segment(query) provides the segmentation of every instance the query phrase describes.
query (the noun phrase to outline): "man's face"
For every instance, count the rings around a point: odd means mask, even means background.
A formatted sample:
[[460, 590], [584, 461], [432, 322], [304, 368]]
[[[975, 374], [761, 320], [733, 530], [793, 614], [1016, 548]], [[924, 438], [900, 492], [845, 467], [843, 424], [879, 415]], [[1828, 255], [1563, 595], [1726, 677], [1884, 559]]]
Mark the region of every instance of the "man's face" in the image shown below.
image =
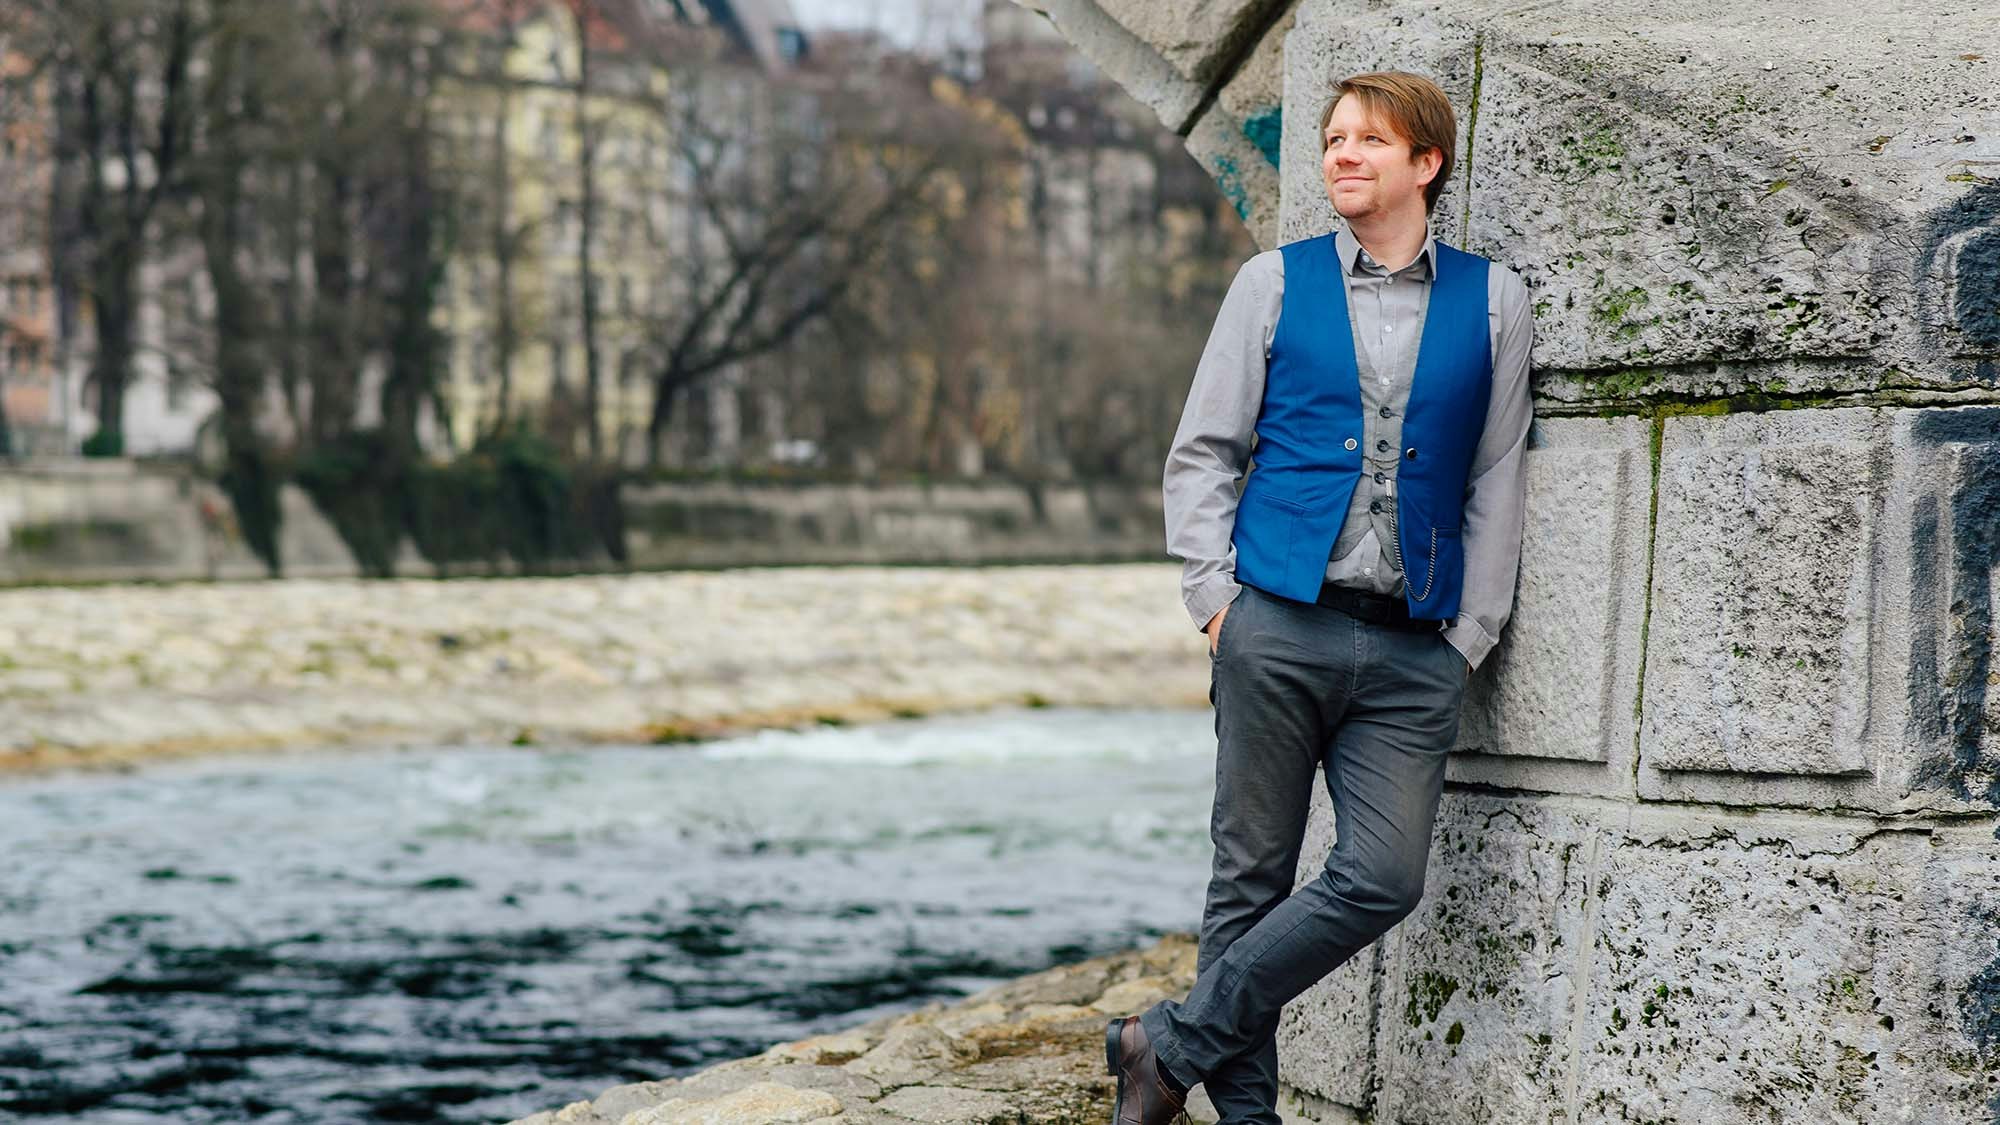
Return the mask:
[[1436, 173], [1442, 158], [1437, 149], [1428, 150], [1413, 163], [1409, 141], [1383, 123], [1370, 117], [1358, 96], [1344, 95], [1335, 106], [1326, 127], [1322, 168], [1323, 180], [1334, 207], [1345, 219], [1352, 220], [1412, 208], [1419, 214], [1424, 212], [1423, 188]]

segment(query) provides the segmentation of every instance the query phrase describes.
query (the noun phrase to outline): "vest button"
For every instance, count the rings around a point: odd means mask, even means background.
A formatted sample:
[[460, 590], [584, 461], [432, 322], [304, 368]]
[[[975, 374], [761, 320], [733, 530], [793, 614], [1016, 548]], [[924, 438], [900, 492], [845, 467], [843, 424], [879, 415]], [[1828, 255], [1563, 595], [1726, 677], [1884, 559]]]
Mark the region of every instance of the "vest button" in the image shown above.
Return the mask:
[[1417, 449], [1414, 447], [1409, 447], [1405, 452], [1405, 456], [1409, 459], [1413, 460], [1417, 458]]
[[1374, 482], [1378, 484], [1383, 484], [1387, 480], [1384, 472], [1376, 471], [1373, 476]]
[[1389, 447], [1389, 443], [1384, 439], [1380, 439], [1376, 444], [1377, 452], [1385, 452]]
[[1344, 443], [1344, 447], [1348, 450], [1352, 450], [1356, 449], [1358, 444], [1356, 439], [1349, 437]]
[[1382, 510], [1382, 503], [1378, 500], [1370, 501], [1369, 511], [1374, 514], [1379, 514]]
[[1379, 408], [1379, 416], [1385, 419], [1391, 417], [1392, 413], [1388, 405], [1384, 405]]

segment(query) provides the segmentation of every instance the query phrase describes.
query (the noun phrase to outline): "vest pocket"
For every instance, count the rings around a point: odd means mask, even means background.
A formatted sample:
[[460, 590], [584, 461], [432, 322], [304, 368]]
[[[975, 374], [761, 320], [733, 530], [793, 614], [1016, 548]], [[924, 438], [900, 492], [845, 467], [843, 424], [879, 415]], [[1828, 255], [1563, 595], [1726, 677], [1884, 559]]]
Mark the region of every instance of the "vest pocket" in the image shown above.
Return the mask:
[[1266, 588], [1283, 585], [1296, 520], [1306, 512], [1303, 507], [1260, 491], [1246, 493], [1239, 505], [1232, 536], [1236, 552], [1236, 572], [1243, 579]]
[[[1463, 548], [1459, 526], [1443, 527], [1434, 525], [1410, 546], [1422, 554], [1424, 568], [1421, 577], [1405, 568], [1405, 582], [1420, 583], [1414, 586], [1414, 600], [1419, 603], [1429, 602], [1434, 596], [1447, 595], [1455, 607], [1463, 569]], [[1451, 580], [1439, 585], [1440, 575], [1449, 576]]]

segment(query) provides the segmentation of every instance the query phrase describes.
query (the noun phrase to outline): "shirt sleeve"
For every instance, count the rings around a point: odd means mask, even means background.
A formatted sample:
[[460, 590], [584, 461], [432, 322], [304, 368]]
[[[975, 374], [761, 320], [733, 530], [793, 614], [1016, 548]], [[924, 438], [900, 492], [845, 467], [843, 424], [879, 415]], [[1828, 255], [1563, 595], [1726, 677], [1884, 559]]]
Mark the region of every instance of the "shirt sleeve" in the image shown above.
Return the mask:
[[1183, 561], [1181, 586], [1184, 605], [1199, 631], [1238, 594], [1232, 533], [1238, 498], [1237, 481], [1244, 475], [1263, 396], [1269, 340], [1281, 295], [1282, 259], [1277, 251], [1265, 251], [1241, 266], [1226, 294], [1201, 357], [1165, 465], [1162, 493], [1168, 554]]
[[1487, 658], [1511, 612], [1518, 572], [1525, 503], [1525, 451], [1532, 415], [1529, 372], [1534, 320], [1525, 285], [1514, 272], [1496, 264], [1490, 268], [1500, 271], [1492, 384], [1484, 429], [1473, 459], [1463, 513], [1464, 577], [1459, 613], [1444, 635], [1474, 670]]

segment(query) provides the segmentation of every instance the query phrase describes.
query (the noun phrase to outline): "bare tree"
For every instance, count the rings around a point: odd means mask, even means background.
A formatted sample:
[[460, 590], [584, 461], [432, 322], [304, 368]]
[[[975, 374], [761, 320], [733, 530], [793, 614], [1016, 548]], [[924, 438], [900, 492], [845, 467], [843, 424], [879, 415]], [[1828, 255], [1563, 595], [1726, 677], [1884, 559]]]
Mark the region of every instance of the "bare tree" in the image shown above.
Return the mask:
[[961, 116], [899, 90], [872, 98], [853, 89], [811, 91], [786, 86], [718, 64], [702, 68], [683, 64], [677, 96], [666, 106], [678, 174], [666, 213], [686, 222], [665, 288], [668, 298], [649, 326], [653, 357], [653, 400], [647, 435], [648, 460], [657, 465], [676, 398], [726, 369], [782, 349], [804, 329], [855, 303], [867, 277], [884, 267], [884, 256], [916, 230], [933, 229], [956, 168], [977, 160], [990, 139]]
[[601, 408], [602, 397], [600, 345], [598, 328], [599, 294], [593, 257], [598, 228], [597, 158], [603, 126], [592, 118], [590, 107], [597, 90], [593, 82], [593, 65], [599, 28], [605, 25], [596, 0], [568, 0], [576, 37], [578, 60], [574, 92], [575, 138], [577, 145], [578, 200], [576, 205], [580, 230], [578, 242], [579, 327], [585, 364], [585, 382], [582, 408], [589, 456], [594, 462], [603, 456]]
[[274, 574], [282, 568], [277, 541], [279, 476], [257, 415], [268, 391], [269, 309], [252, 271], [260, 260], [256, 231], [262, 211], [253, 193], [266, 180], [280, 133], [274, 129], [269, 104], [282, 98], [282, 64], [293, 30], [287, 4], [259, 4], [251, 0], [210, 0], [214, 28], [200, 85], [195, 156], [188, 171], [198, 199], [198, 230], [215, 305], [213, 385], [219, 398], [224, 457], [221, 484], [231, 499], [240, 529]]
[[123, 449], [124, 401], [137, 348], [140, 272], [149, 250], [149, 229], [162, 205], [181, 189], [192, 107], [190, 68], [204, 27], [192, 0], [16, 0], [0, 11], [0, 31], [50, 82], [54, 104], [56, 200], [66, 213], [54, 218], [58, 278], [78, 285], [90, 303], [96, 339], [88, 383], [96, 398], [98, 430], [86, 447], [90, 452], [115, 453]]

